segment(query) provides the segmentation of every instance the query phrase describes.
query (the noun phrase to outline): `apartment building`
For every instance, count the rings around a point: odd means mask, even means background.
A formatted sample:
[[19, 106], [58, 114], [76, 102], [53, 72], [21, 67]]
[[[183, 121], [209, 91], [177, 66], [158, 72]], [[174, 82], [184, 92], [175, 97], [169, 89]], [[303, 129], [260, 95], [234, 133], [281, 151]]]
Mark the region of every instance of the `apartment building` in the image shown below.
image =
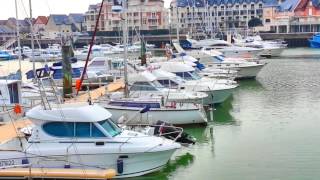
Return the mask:
[[180, 25], [180, 29], [184, 30], [188, 32], [193, 31], [201, 31], [205, 32], [212, 31], [223, 31], [228, 30], [234, 28], [247, 28], [248, 23], [251, 19], [256, 18], [263, 19], [263, 10], [264, 0], [173, 0], [171, 3], [171, 20], [174, 28], [178, 24]]
[[[164, 1], [160, 0], [129, 0], [128, 3], [127, 15], [128, 29], [131, 30], [147, 30], [168, 29], [169, 17], [168, 10], [164, 6]], [[122, 22], [120, 13], [114, 12], [112, 11], [113, 1], [111, 0], [105, 0], [104, 3], [98, 27], [99, 31], [120, 31]], [[87, 31], [93, 31], [94, 29], [99, 10], [101, 4], [97, 4], [95, 5], [90, 5], [87, 12], [85, 14], [85, 18], [87, 29]]]

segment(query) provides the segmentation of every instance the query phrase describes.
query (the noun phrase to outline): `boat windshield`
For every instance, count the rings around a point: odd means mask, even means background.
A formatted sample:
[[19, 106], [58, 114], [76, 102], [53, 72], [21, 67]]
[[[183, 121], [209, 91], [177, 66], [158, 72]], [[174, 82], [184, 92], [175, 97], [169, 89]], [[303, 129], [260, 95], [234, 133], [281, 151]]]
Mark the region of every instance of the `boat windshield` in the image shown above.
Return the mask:
[[193, 72], [188, 72], [195, 78], [193, 79], [197, 80], [201, 79], [201, 76], [195, 71], [191, 71]]
[[156, 80], [149, 83], [152, 84], [154, 87], [159, 88], [165, 88], [163, 85]]
[[118, 135], [122, 132], [121, 128], [118, 127], [112, 120], [108, 119], [100, 122], [99, 123], [108, 133], [109, 134], [113, 137], [117, 136]]

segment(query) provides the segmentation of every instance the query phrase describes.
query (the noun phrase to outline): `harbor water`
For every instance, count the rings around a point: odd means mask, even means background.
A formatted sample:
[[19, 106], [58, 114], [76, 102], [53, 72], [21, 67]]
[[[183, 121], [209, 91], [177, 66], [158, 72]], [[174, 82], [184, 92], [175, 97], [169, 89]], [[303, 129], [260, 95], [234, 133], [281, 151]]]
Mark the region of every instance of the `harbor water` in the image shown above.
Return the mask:
[[[178, 151], [175, 156], [162, 171], [135, 179], [152, 179], [193, 180], [197, 179], [206, 180], [280, 180], [316, 180], [320, 178], [320, 131], [320, 116], [319, 112], [320, 102], [320, 58], [281, 58], [268, 60], [268, 65], [261, 71], [256, 80], [245, 80], [240, 82], [240, 87], [235, 90], [232, 98], [216, 108], [214, 112], [214, 119], [207, 127], [195, 126], [185, 128], [185, 130], [197, 138], [196, 145]], [[296, 49], [290, 49], [287, 53], [293, 52], [297, 54]], [[304, 49], [298, 49], [303, 53]]]
[[[185, 147], [175, 153], [171, 160], [163, 169], [158, 172], [135, 178], [131, 180], [147, 180], [152, 179], [167, 180], [214, 180], [300, 180], [316, 180], [320, 178], [320, 115], [319, 111], [320, 103], [320, 58], [288, 57], [268, 59], [268, 63], [259, 74], [256, 80], [244, 80], [240, 82], [240, 86], [234, 91], [233, 96], [221, 105], [216, 106], [208, 126], [188, 126], [183, 129], [198, 139], [197, 143], [190, 147]], [[0, 62], [2, 72], [13, 72], [17, 66], [17, 61]], [[299, 49], [300, 53], [295, 49], [288, 49], [286, 53], [298, 54], [305, 53], [306, 49]], [[24, 60], [23, 65], [24, 70], [32, 68], [32, 64]], [[42, 65], [37, 63], [37, 67]]]

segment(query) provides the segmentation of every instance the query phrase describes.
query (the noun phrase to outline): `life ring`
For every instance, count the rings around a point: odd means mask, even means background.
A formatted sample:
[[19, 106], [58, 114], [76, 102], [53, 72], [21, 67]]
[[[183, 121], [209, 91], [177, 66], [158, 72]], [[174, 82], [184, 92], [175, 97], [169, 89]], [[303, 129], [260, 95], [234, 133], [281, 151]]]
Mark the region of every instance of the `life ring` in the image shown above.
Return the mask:
[[174, 108], [176, 108], [176, 102], [174, 101], [171, 102], [171, 107]]

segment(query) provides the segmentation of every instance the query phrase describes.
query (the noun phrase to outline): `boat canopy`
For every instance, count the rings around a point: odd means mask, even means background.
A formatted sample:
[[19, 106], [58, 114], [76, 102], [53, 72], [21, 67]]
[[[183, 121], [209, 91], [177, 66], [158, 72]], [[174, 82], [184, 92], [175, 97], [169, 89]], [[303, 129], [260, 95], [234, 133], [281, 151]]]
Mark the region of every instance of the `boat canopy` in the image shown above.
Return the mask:
[[195, 71], [195, 70], [192, 66], [185, 64], [181, 62], [174, 62], [170, 61], [172, 62], [163, 62], [158, 65], [161, 65], [161, 69], [165, 71], [172, 72], [170, 73], [184, 72], [188, 72]]
[[176, 75], [170, 72], [165, 71], [161, 69], [158, 69], [153, 71], [152, 70], [152, 74], [159, 80], [160, 79], [168, 79], [176, 77]]
[[86, 103], [67, 103], [65, 104], [51, 104], [51, 110], [45, 110], [42, 106], [38, 106], [34, 108], [33, 108], [26, 113], [26, 116], [32, 120], [50, 121], [63, 122], [97, 122], [105, 120], [111, 118], [111, 113], [105, 109], [97, 105], [89, 105]]
[[133, 83], [134, 82], [152, 82], [156, 80], [156, 77], [151, 73], [147, 71], [143, 71], [145, 72], [142, 72], [134, 74], [130, 74], [130, 76], [128, 78], [129, 82]]

